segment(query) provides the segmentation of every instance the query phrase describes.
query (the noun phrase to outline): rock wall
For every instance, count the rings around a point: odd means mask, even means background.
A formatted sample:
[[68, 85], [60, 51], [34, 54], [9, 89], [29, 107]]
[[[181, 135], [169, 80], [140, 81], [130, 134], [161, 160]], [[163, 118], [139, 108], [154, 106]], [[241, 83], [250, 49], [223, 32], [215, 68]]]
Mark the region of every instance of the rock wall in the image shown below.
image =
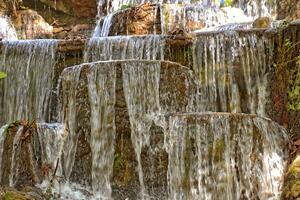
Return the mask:
[[300, 1], [298, 0], [278, 0], [277, 3], [278, 10], [278, 14], [277, 19], [282, 19], [289, 18], [296, 19], [300, 19]]

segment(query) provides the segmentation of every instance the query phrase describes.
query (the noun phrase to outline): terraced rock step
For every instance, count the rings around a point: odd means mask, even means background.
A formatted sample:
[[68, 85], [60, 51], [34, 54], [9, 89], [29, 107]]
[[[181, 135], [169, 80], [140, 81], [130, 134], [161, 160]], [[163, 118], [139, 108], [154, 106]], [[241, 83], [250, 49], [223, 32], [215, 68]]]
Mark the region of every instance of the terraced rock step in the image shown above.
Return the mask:
[[[241, 9], [228, 7], [224, 8], [216, 8], [218, 7], [207, 8], [200, 4], [153, 4], [148, 3], [115, 12], [108, 15], [100, 19], [97, 24], [93, 37], [100, 37], [120, 35], [134, 35], [157, 34], [173, 35], [177, 34], [188, 33], [221, 26], [220, 29], [227, 29], [223, 26], [230, 25], [233, 27], [239, 27], [242, 29], [256, 28], [252, 24], [254, 18], [246, 16]], [[271, 18], [261, 18], [265, 21], [269, 22], [262, 27], [268, 28], [272, 25], [270, 22]]]
[[226, 199], [269, 199], [271, 198], [280, 199], [281, 191], [288, 153], [285, 147], [288, 144], [289, 140], [285, 129], [274, 122], [268, 119], [246, 114], [216, 113], [177, 113], [167, 116], [169, 123], [165, 144], [169, 159], [168, 162], [168, 188], [170, 192], [169, 199], [199, 199], [203, 200]]
[[[189, 109], [190, 101], [196, 92], [196, 86], [191, 71], [187, 68], [175, 63], [163, 61], [125, 60], [127, 61], [116, 61], [98, 62], [80, 65], [65, 69], [61, 75], [58, 94], [60, 99], [59, 114], [58, 120], [65, 124], [70, 132], [63, 153], [62, 163], [65, 177], [72, 182], [89, 185], [94, 191], [107, 196], [111, 195], [111, 184], [113, 189], [112, 195], [121, 195], [117, 192], [130, 192], [129, 196], [136, 197], [140, 190], [145, 190], [145, 184], [151, 183], [157, 189], [163, 188], [166, 176], [158, 175], [150, 182], [146, 179], [144, 185], [143, 167], [150, 168], [154, 166], [140, 155], [147, 153], [146, 145], [152, 142], [157, 143], [149, 140], [151, 126], [155, 129], [154, 122], [160, 122], [157, 115], [170, 111], [185, 111]], [[159, 162], [154, 156], [162, 156], [159, 152], [160, 147], [156, 145], [158, 152], [148, 158], [155, 162]], [[160, 174], [166, 172], [153, 168], [152, 174]], [[112, 184], [109, 179], [113, 173]], [[162, 137], [155, 136], [159, 141]]]
[[[145, 121], [145, 114], [139, 113], [139, 120], [132, 117], [132, 109], [129, 113], [131, 128], [122, 129], [118, 121], [119, 109], [114, 110], [110, 107], [102, 107], [106, 103], [102, 103], [90, 110], [90, 122], [80, 118], [78, 112], [75, 117], [78, 125], [76, 129], [70, 126], [73, 121], [67, 121], [65, 127], [60, 124], [41, 124], [33, 122], [17, 122], [1, 128], [0, 151], [2, 155], [1, 176], [1, 185], [11, 186], [20, 189], [50, 180], [54, 180], [54, 185], [44, 184], [39, 185], [44, 191], [43, 195], [47, 195], [46, 190], [48, 186], [54, 191], [62, 190], [66, 187], [72, 188], [64, 183], [68, 177], [65, 168], [70, 155], [74, 160], [69, 180], [85, 187], [84, 191], [78, 186], [73, 188], [90, 198], [92, 194], [97, 195], [100, 189], [102, 194], [112, 195], [116, 199], [126, 198], [135, 199], [140, 199], [142, 194], [145, 198], [166, 199], [190, 198], [195, 199], [213, 199], [258, 198], [262, 199], [279, 198], [288, 152], [284, 147], [290, 143], [285, 129], [269, 119], [247, 114], [217, 113], [166, 113], [156, 118], [156, 123], [151, 123], [149, 130], [138, 130], [134, 127]], [[140, 148], [141, 152], [140, 160], [141, 168], [138, 167], [137, 142], [142, 140], [143, 144]], [[144, 184], [143, 188], [138, 179], [138, 170], [142, 170], [141, 178]], [[73, 197], [67, 189], [63, 197]], [[76, 131], [75, 143], [70, 142], [74, 136], [72, 130]], [[109, 114], [98, 109], [111, 109]], [[90, 73], [87, 68], [81, 73]], [[101, 176], [104, 179], [93, 179]], [[70, 151], [75, 145], [75, 151]], [[95, 118], [96, 112], [100, 115]], [[92, 99], [97, 103], [98, 99]], [[139, 140], [133, 138], [139, 136]]]

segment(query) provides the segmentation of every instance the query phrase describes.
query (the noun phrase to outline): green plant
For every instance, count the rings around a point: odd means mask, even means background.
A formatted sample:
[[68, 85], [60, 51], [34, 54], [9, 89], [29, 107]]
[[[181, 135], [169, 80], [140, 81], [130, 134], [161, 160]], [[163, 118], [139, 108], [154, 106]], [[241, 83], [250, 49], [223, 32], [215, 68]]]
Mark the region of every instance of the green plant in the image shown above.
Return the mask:
[[[290, 111], [299, 111], [300, 109], [300, 51], [298, 51], [300, 44], [300, 42], [293, 42], [289, 39], [286, 39], [283, 43], [283, 47], [279, 50], [278, 55], [279, 53], [279, 58], [278, 62], [274, 65], [275, 67], [276, 73], [279, 77], [281, 73], [281, 81], [286, 82], [288, 91], [287, 92], [287, 109]], [[283, 77], [288, 77], [285, 81]]]
[[132, 7], [130, 6], [132, 5], [127, 4], [123, 4], [121, 5], [119, 10], [124, 10]]
[[225, 0], [225, 6], [232, 6], [233, 0]]
[[5, 73], [0, 71], [0, 79], [2, 79], [6, 77], [8, 75]]

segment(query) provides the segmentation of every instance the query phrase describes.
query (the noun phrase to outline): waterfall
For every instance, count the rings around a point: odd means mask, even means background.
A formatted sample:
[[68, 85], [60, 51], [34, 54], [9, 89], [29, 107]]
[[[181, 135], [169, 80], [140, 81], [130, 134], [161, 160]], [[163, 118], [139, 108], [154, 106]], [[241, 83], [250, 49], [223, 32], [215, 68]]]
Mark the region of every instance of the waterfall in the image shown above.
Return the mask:
[[24, 127], [22, 126], [20, 126], [17, 131], [15, 136], [13, 140], [13, 147], [11, 161], [11, 167], [9, 177], [9, 186], [15, 186], [16, 180], [17, 175], [18, 177], [18, 168], [17, 164], [18, 156], [17, 154], [19, 154], [21, 145], [20, 146], [20, 142], [21, 136], [24, 130]]
[[0, 69], [8, 74], [7, 78], [0, 82], [1, 93], [0, 104], [1, 104], [0, 111], [3, 114], [0, 119], [0, 124], [2, 124], [20, 119], [24, 119], [31, 120], [36, 119], [42, 122], [48, 119], [49, 99], [52, 89], [52, 81], [54, 70], [54, 66], [56, 62], [55, 57], [57, 42], [54, 40], [27, 40], [25, 41], [7, 41], [2, 43]]
[[97, 25], [94, 32], [92, 37], [107, 37], [109, 34], [113, 17], [113, 14], [108, 14], [110, 15], [105, 16], [103, 20], [103, 22], [101, 25], [101, 20], [98, 20]]
[[88, 43], [85, 52], [84, 61], [87, 62], [101, 61], [110, 60], [138, 59], [151, 60], [163, 60], [163, 56], [164, 42], [163, 37], [154, 35], [148, 35], [146, 36], [115, 36], [111, 37], [91, 38]]
[[64, 125], [59, 123], [38, 123], [37, 126], [37, 131], [38, 139], [37, 139], [40, 145], [41, 156], [41, 160], [42, 166], [48, 167], [53, 170], [56, 168], [57, 163], [58, 161], [58, 167], [56, 172], [56, 176], [62, 176], [61, 162], [60, 158], [62, 153], [63, 146], [66, 138], [68, 134], [65, 129]]
[[76, 106], [76, 97], [77, 93], [76, 93], [82, 66], [77, 66], [70, 68], [66, 68], [62, 73], [60, 77], [57, 92], [59, 99], [59, 103], [58, 107], [59, 113], [59, 121], [63, 123], [66, 127], [69, 133], [67, 137], [64, 145], [62, 157], [63, 167], [64, 174], [67, 180], [68, 180], [71, 174], [74, 163], [78, 137], [77, 130]]
[[135, 151], [138, 163], [138, 169], [139, 179], [141, 186], [141, 199], [144, 199], [146, 194], [145, 187], [143, 179], [143, 174], [141, 162], [141, 154], [143, 146], [149, 145], [150, 133], [149, 131], [154, 120], [155, 115], [158, 115], [160, 111], [159, 98], [159, 90], [160, 68], [160, 63], [141, 63], [132, 65], [132, 63], [128, 64], [126, 62], [123, 71], [123, 87], [128, 110], [130, 120], [131, 128], [131, 137], [132, 141]]
[[[45, 174], [45, 180], [53, 177], [50, 177], [54, 171], [56, 167], [58, 158], [59, 158], [66, 133], [64, 127], [60, 124], [35, 123], [31, 124], [24, 124], [18, 122], [3, 126], [0, 130], [1, 134], [0, 139], [0, 153], [1, 157], [0, 164], [0, 171], [1, 181], [8, 180], [6, 184], [13, 187], [19, 184], [27, 173], [30, 174], [30, 177], [34, 183], [39, 183], [41, 176], [39, 169], [46, 169], [50, 171], [44, 171], [51, 174]], [[5, 148], [10, 142], [12, 146], [11, 150]], [[55, 175], [60, 175], [60, 168]]]
[[8, 125], [5, 125], [1, 127], [0, 130], [0, 156], [1, 154], [0, 159], [0, 181], [2, 178], [2, 173], [1, 171], [3, 163], [2, 156], [3, 158], [2, 153], [3, 155], [4, 144], [6, 133], [6, 131], [8, 127]]
[[242, 23], [249, 22], [253, 20], [253, 18], [245, 15], [241, 9], [228, 7], [224, 8], [212, 7], [204, 7], [206, 6], [196, 4], [186, 5], [167, 4], [162, 6], [162, 26], [165, 33], [181, 28], [186, 31], [191, 32], [195, 31], [199, 29], [206, 29], [212, 27], [218, 26], [231, 23], [232, 24], [237, 24]]
[[10, 20], [6, 17], [0, 17], [0, 41], [3, 40], [3, 41], [10, 40], [15, 40], [19, 39], [17, 38], [17, 34], [15, 29], [13, 25], [11, 24]]
[[112, 176], [114, 159], [115, 131], [115, 99], [116, 69], [108, 65], [103, 66], [96, 64], [91, 66], [91, 70], [88, 75], [88, 91], [91, 110], [91, 132], [90, 141], [92, 153], [92, 186], [95, 193], [107, 199], [111, 199], [111, 195], [112, 189], [111, 190], [110, 180]]
[[230, 5], [221, 5], [221, 1], [199, 0], [194, 1], [190, 0], [111, 0], [107, 2], [100, 0], [98, 2], [98, 17], [100, 17], [104, 14], [110, 14], [116, 11], [121, 10], [128, 7], [136, 6], [145, 3], [152, 3], [176, 5], [176, 3], [178, 8], [181, 5], [194, 5], [199, 6], [210, 9], [211, 8], [216, 9], [223, 8], [224, 6], [237, 8], [243, 11], [248, 17], [255, 18], [264, 16], [271, 17], [275, 19], [277, 12], [277, 0], [239, 0], [235, 1]]
[[193, 68], [198, 78], [200, 90], [199, 111], [212, 111], [235, 112], [254, 113], [265, 116], [265, 107], [268, 95], [267, 91], [269, 68], [271, 62], [273, 49], [272, 40], [262, 37], [258, 37], [255, 33], [247, 34], [239, 36], [237, 32], [233, 32], [229, 34], [218, 33], [214, 34], [202, 34], [198, 36], [193, 45]]
[[[91, 65], [81, 65], [65, 69], [60, 78], [58, 91], [60, 99], [60, 120], [64, 122], [69, 131], [69, 135], [67, 138], [63, 151], [63, 163], [66, 178], [69, 179], [73, 169], [79, 134], [80, 123], [78, 119], [80, 117], [78, 113], [79, 91], [78, 87], [82, 86], [87, 87], [87, 92], [89, 101], [90, 117], [90, 133], [84, 136], [89, 139], [89, 143], [91, 148], [92, 158], [91, 174], [92, 178], [92, 187], [94, 194], [99, 196], [102, 198], [111, 198], [111, 188], [110, 181], [112, 174], [114, 155], [115, 125], [115, 116], [114, 111], [115, 107], [115, 94], [116, 72], [114, 67], [102, 63], [98, 64], [96, 63]], [[81, 77], [87, 77], [87, 83], [84, 82], [85, 78]]]
[[288, 141], [285, 129], [274, 122], [267, 119], [244, 114], [214, 113], [207, 113], [195, 114], [192, 113], [188, 114], [177, 114], [169, 116], [169, 127], [166, 138], [166, 149], [169, 155], [168, 175], [169, 199], [201, 199], [205, 200], [216, 199], [279, 199], [281, 191], [282, 177], [284, 172], [285, 162], [288, 156], [287, 152], [284, 148]]

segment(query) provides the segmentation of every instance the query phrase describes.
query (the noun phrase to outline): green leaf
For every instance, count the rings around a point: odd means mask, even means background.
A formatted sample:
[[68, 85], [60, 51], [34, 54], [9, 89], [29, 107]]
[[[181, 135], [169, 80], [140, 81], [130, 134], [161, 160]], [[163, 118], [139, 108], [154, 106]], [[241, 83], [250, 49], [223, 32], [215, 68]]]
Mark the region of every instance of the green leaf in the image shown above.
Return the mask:
[[7, 74], [3, 72], [0, 71], [0, 79], [2, 79], [8, 76], [7, 75]]

